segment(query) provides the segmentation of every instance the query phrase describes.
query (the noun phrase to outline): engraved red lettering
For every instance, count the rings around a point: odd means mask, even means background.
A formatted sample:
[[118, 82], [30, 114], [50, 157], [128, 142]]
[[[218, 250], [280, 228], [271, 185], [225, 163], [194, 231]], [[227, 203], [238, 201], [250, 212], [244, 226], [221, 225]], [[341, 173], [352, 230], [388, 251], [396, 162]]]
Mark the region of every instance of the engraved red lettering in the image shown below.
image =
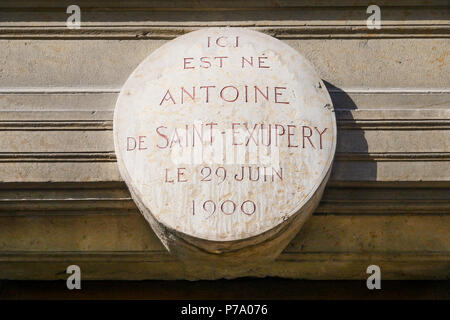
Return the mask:
[[295, 130], [296, 126], [294, 125], [287, 125], [288, 144], [288, 147], [295, 147], [295, 148], [299, 146], [297, 145], [292, 145], [291, 142], [291, 136], [292, 136], [295, 134], [291, 132], [291, 128], [294, 128]]
[[183, 68], [186, 69], [194, 69], [194, 67], [192, 66], [190, 67], [188, 66], [194, 58], [190, 57], [185, 57], [183, 60], [184, 64], [183, 62]]
[[[234, 102], [238, 99], [239, 95], [239, 91], [236, 87], [232, 86], [224, 86], [220, 92], [220, 97], [225, 101], [230, 102]], [[233, 88], [235, 91], [235, 95], [234, 99], [231, 99], [229, 100], [225, 98], [223, 92], [228, 88]]]
[[276, 87], [274, 88], [275, 96], [275, 103], [284, 104], [289, 104], [289, 102], [285, 101], [279, 101], [277, 97], [282, 95], [282, 92], [278, 92], [278, 90], [286, 90], [286, 87]]
[[144, 142], [144, 138], [145, 140], [146, 136], [139, 136], [139, 139], [138, 150], [145, 150], [148, 148], [146, 147], [143, 146]]
[[184, 101], [184, 94], [185, 94], [191, 98], [191, 100], [195, 102], [195, 88], [193, 85], [192, 90], [192, 94], [188, 93], [184, 87], [181, 87], [181, 102], [183, 105]]
[[255, 124], [252, 131], [250, 132], [249, 128], [248, 127], [246, 123], [245, 125], [246, 129], [249, 135], [249, 137], [246, 143], [246, 145], [247, 147], [251, 139], [252, 140], [253, 140], [256, 146], [258, 146], [258, 140], [253, 137], [253, 135], [258, 125], [259, 124]]
[[172, 104], [176, 104], [176, 103], [172, 96], [170, 92], [170, 89], [168, 89], [166, 93], [160, 103], [161, 106], [164, 101], [168, 101], [170, 100], [174, 103]]
[[222, 45], [220, 44], [222, 39], [227, 39], [227, 37], [223, 36], [220, 37], [216, 39], [216, 44], [221, 47], [225, 47], [226, 46], [226, 42], [224, 45], [222, 42]]
[[267, 102], [269, 99], [269, 89], [266, 85], [266, 95], [264, 95], [264, 93], [256, 86], [254, 86], [255, 92], [255, 103], [259, 102], [258, 101], [257, 99], [258, 93], [257, 95], [258, 91], [266, 100]]
[[212, 64], [211, 63], [209, 60], [209, 57], [201, 57], [200, 60], [201, 62], [200, 67], [202, 68], [206, 68], [204, 69], [210, 68]]
[[238, 133], [240, 132], [235, 130], [235, 126], [239, 126], [241, 124], [239, 123], [232, 123], [232, 133], [233, 137], [232, 142], [233, 145], [242, 145], [242, 143], [237, 143], [235, 137], [236, 139], [236, 134], [240, 134]]
[[209, 90], [210, 88], [214, 88], [217, 86], [201, 86], [200, 89], [206, 89], [206, 103], [209, 103]]
[[182, 171], [187, 169], [185, 168], [177, 168], [177, 178], [178, 182], [187, 182], [187, 180], [182, 178], [184, 174], [184, 171]]
[[[127, 149], [125, 150], [130, 151], [131, 151], [135, 149], [137, 144], [136, 141], [137, 140], [133, 137], [127, 137]], [[130, 143], [133, 143], [133, 146], [131, 147]]]
[[[303, 145], [303, 148], [305, 148], [305, 138], [308, 139], [308, 140], [313, 148], [315, 148], [310, 138], [312, 136], [313, 132], [309, 126], [302, 126]], [[306, 127], [309, 131], [309, 135], [306, 135], [305, 132]]]
[[253, 67], [253, 57], [250, 57], [250, 60], [246, 59], [248, 58], [242, 57], [241, 61], [241, 65], [243, 69], [245, 65], [245, 62], [248, 62], [246, 63]]
[[321, 132], [319, 131], [317, 127], [314, 127], [315, 130], [319, 133], [320, 141], [320, 149], [322, 149], [322, 136], [325, 132], [327, 129], [328, 128], [323, 128], [325, 129]]
[[161, 127], [162, 128], [167, 129], [167, 127], [163, 126], [161, 126], [156, 129], [157, 134], [163, 138], [166, 142], [166, 145], [164, 146], [160, 146], [158, 143], [157, 146], [158, 148], [162, 149], [166, 148], [169, 144], [169, 141], [168, 136], [160, 132]]
[[165, 172], [165, 182], [168, 183], [174, 183], [174, 180], [170, 180], [168, 176], [168, 170], [166, 167]]
[[229, 57], [225, 56], [218, 56], [213, 58], [216, 59], [214, 60], [219, 59], [219, 67], [222, 68], [223, 66], [223, 59], [227, 59]]
[[[276, 137], [275, 146], [278, 146], [279, 139], [277, 138], [279, 137], [283, 135], [284, 135], [285, 131], [285, 127], [284, 129], [283, 125], [277, 124], [275, 124], [275, 135]], [[281, 134], [278, 133], [278, 127], [281, 127], [283, 130]]]
[[264, 65], [265, 63], [265, 59], [269, 58], [265, 56], [260, 56], [262, 57], [258, 57], [258, 67], [261, 68], [270, 68], [270, 66]]

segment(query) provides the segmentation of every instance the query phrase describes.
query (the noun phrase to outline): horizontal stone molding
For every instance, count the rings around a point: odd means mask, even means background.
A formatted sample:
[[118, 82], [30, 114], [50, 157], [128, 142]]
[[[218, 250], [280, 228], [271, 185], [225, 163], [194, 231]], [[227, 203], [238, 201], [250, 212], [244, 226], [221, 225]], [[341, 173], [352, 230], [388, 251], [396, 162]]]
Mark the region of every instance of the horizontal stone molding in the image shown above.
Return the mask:
[[[239, 23], [231, 26], [242, 27], [247, 27], [250, 29], [268, 34], [279, 39], [339, 39], [343, 38], [358, 39], [397, 38], [450, 38], [450, 26], [446, 25], [438, 26], [425, 26], [383, 25], [381, 32], [375, 32], [369, 29], [364, 25], [346, 26], [310, 26], [284, 27], [256, 27], [252, 24]], [[192, 31], [200, 29], [194, 26], [174, 27], [157, 27], [113, 26], [100, 27], [86, 26], [79, 29], [69, 29], [65, 27], [40, 27], [36, 26], [18, 27], [0, 27], [0, 39], [104, 39], [137, 39], [160, 40], [170, 40], [176, 37]], [[214, 24], [215, 27], [229, 26], [230, 23]]]
[[[30, 216], [75, 215], [79, 216], [100, 215], [140, 215], [127, 189], [123, 183], [115, 186], [104, 186], [100, 183], [96, 184], [79, 183], [74, 185], [60, 184], [35, 185], [24, 183], [23, 184], [9, 187], [5, 186], [5, 190], [0, 190], [0, 216], [16, 216], [21, 215]], [[392, 215], [401, 214], [450, 214], [450, 188], [435, 186], [423, 187], [421, 183], [414, 186], [398, 183], [396, 187], [389, 185], [371, 186], [335, 187], [331, 185], [327, 188], [315, 214], [350, 214], [355, 215], [378, 214]]]
[[[196, 270], [186, 269], [166, 252], [147, 226], [141, 225], [143, 218], [139, 216], [94, 216], [88, 217], [25, 217], [0, 217], [3, 229], [1, 237], [17, 236], [3, 243], [0, 255], [0, 277], [10, 279], [42, 278], [55, 279], [67, 277], [65, 270], [69, 264], [78, 264], [82, 268], [85, 279], [142, 279], [165, 278], [213, 279], [221, 276], [202, 272], [201, 267]], [[350, 279], [367, 279], [366, 268], [371, 264], [381, 265], [385, 278], [408, 279], [449, 279], [450, 260], [446, 229], [448, 216], [357, 216], [314, 215], [305, 227], [275, 261], [252, 271], [252, 276], [276, 276], [315, 279], [333, 278]], [[65, 237], [69, 229], [71, 237]], [[23, 235], [20, 230], [28, 230]], [[25, 245], [28, 251], [22, 250]]]
[[[0, 262], [65, 262], [69, 261], [90, 262], [156, 262], [160, 263], [169, 262], [179, 262], [164, 250], [156, 250], [154, 251], [121, 251], [117, 252], [111, 251], [98, 252], [56, 251], [52, 252], [44, 251], [39, 252], [5, 251], [0, 253]], [[430, 253], [409, 251], [411, 252], [381, 253], [362, 254], [329, 252], [311, 253], [302, 253], [284, 252], [277, 258], [276, 262], [294, 262], [307, 260], [316, 261], [327, 261], [331, 260], [346, 261], [365, 261], [378, 259], [378, 261], [403, 261], [407, 262], [422, 261], [438, 261], [450, 263], [450, 257], [444, 252]]]
[[[381, 120], [365, 119], [346, 119], [343, 113], [349, 111], [341, 110], [336, 110], [338, 128], [348, 130], [446, 130], [450, 129], [450, 119], [385, 119]], [[27, 131], [76, 130], [80, 131], [101, 130], [112, 130], [112, 120], [82, 121], [77, 120], [73, 121], [65, 120], [48, 121], [44, 120], [25, 121], [0, 121], [0, 131]]]
[[20, 153], [6, 152], [0, 152], [0, 162], [116, 162], [116, 157], [114, 152], [24, 152]]
[[336, 153], [336, 160], [341, 161], [450, 161], [450, 152], [411, 152], [407, 153], [395, 152], [380, 152], [358, 153]]
[[[116, 157], [113, 151], [110, 152], [20, 152], [0, 152], [0, 162], [106, 162], [116, 162]], [[336, 153], [336, 160], [341, 161], [425, 161], [450, 161], [450, 152], [412, 152], [408, 153], [392, 152], [381, 152], [359, 153], [347, 152], [349, 153]]]
[[112, 120], [82, 121], [48, 121], [44, 120], [38, 121], [25, 121], [0, 121], [0, 131], [13, 131], [17, 130], [22, 131], [35, 131], [66, 130], [88, 131], [91, 130], [112, 130]]
[[[260, 0], [249, 0], [245, 2], [238, 0], [230, 0], [226, 1], [216, 0], [176, 0], [168, 2], [157, 0], [131, 0], [124, 2], [113, 2], [106, 0], [79, 0], [80, 6], [100, 10], [106, 8], [110, 10], [115, 9], [130, 8], [136, 10], [155, 9], [178, 10], [201, 9], [209, 11], [215, 9], [237, 9], [242, 10], [258, 8], [266, 9], [269, 8], [287, 8], [310, 7], [347, 7], [368, 6], [373, 3], [369, 0], [343, 0], [338, 2], [331, 0], [318, 0], [314, 1], [306, 0], [284, 0], [280, 1]], [[68, 6], [71, 2], [68, 0], [59, 1], [55, 0], [36, 0], [32, 2], [25, 0], [3, 0], [1, 7], [21, 10], [29, 8], [63, 8]], [[377, 2], [379, 6], [393, 7], [406, 6], [414, 8], [419, 7], [448, 6], [448, 3], [444, 0], [412, 0], [408, 1], [404, 0], [399, 0], [395, 2], [387, 0], [380, 0]]]

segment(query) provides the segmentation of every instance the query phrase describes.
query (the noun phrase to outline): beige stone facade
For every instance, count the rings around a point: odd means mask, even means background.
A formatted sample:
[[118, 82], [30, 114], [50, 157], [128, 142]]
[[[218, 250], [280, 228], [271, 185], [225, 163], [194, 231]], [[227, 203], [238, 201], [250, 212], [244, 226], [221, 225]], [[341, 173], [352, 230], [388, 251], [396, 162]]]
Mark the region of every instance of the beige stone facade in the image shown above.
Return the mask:
[[[365, 279], [368, 265], [380, 265], [384, 279], [448, 279], [450, 272], [450, 16], [447, 1], [395, 1], [380, 1], [382, 29], [370, 31], [366, 25], [368, 1], [181, 1], [78, 1], [81, 11], [81, 29], [68, 29], [66, 7], [72, 2], [42, 1], [1, 1], [0, 9], [0, 279], [66, 279], [66, 266], [73, 264], [81, 266], [84, 279], [179, 279], [192, 278], [185, 266], [169, 255], [136, 207], [118, 171], [112, 134], [113, 113], [118, 94], [129, 75], [145, 57], [166, 42], [189, 31], [216, 26], [239, 26], [272, 35], [293, 47], [311, 62], [325, 83], [333, 101], [338, 128], [336, 154], [332, 172], [321, 202], [315, 213], [275, 262], [263, 265], [246, 274], [252, 276], [274, 276], [305, 279]], [[199, 264], [198, 278], [216, 278], [214, 272], [202, 272]]]

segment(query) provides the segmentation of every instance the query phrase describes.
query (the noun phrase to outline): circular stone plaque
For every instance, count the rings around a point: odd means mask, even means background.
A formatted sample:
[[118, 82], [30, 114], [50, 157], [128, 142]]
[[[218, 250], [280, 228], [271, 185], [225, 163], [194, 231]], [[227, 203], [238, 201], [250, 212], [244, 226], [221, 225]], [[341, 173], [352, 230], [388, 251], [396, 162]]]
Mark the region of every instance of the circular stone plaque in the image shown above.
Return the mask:
[[274, 243], [269, 251], [279, 253], [296, 233], [318, 204], [332, 164], [336, 142], [336, 125], [331, 99], [325, 86], [310, 63], [290, 46], [268, 35], [240, 28], [210, 28], [186, 34], [163, 45], [144, 60], [130, 76], [121, 91], [115, 108], [114, 123], [115, 146], [120, 172], [138, 206], [168, 249], [174, 252], [176, 248], [198, 248], [199, 252], [215, 254], [228, 253]]

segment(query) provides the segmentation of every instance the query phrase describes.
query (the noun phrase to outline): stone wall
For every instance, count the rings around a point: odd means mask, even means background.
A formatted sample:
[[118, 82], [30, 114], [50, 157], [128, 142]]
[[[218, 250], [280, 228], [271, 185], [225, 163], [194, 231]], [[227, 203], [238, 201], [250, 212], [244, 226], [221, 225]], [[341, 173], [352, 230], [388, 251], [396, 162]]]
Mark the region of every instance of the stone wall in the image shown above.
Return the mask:
[[[168, 40], [189, 31], [208, 26], [241, 26], [264, 32], [285, 41], [311, 61], [328, 87], [334, 103], [338, 126], [338, 146], [333, 172], [319, 208], [276, 262], [264, 266], [248, 275], [319, 279], [366, 279], [366, 267], [371, 264], [380, 265], [383, 279], [448, 279], [450, 272], [450, 42], [449, 8], [446, 1], [397, 1], [390, 7], [391, 1], [380, 1], [382, 30], [368, 30], [366, 25], [368, 1], [281, 1], [123, 1], [15, 1], [0, 2], [0, 279], [65, 279], [67, 265], [80, 264], [84, 279], [181, 279], [186, 277], [184, 267], [167, 253], [135, 206], [119, 174], [115, 160], [112, 131], [112, 116], [117, 95], [128, 76], [145, 57]], [[82, 9], [82, 29], [65, 28], [66, 6], [77, 3]], [[215, 278], [209, 272], [204, 278]]]

